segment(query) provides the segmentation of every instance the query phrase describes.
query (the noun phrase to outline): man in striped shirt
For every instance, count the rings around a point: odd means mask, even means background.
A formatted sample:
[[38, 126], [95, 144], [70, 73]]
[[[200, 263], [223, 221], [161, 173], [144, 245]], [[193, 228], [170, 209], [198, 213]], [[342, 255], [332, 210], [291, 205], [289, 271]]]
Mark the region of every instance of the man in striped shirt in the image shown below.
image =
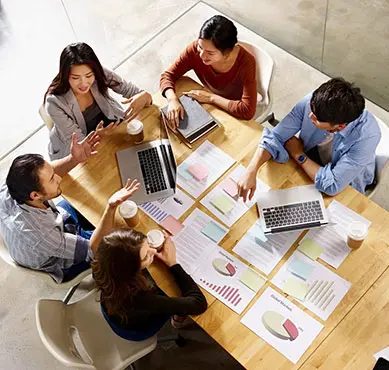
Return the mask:
[[103, 236], [112, 230], [116, 208], [139, 188], [137, 181], [127, 182], [126, 186], [111, 196], [106, 207], [103, 215], [95, 230], [67, 201], [61, 201], [56, 208], [52, 200], [61, 194], [61, 178], [78, 164], [87, 160], [89, 156], [97, 154], [95, 149], [99, 143], [99, 138], [96, 132], [92, 132], [83, 140], [77, 143], [77, 136], [73, 134], [71, 149], [71, 154], [64, 158], [48, 163], [40, 155], [28, 154], [17, 157], [13, 162], [7, 176], [6, 183], [0, 189], [0, 233], [3, 238], [11, 256], [20, 265], [33, 269], [48, 272], [58, 283], [70, 280], [83, 270], [87, 268]]

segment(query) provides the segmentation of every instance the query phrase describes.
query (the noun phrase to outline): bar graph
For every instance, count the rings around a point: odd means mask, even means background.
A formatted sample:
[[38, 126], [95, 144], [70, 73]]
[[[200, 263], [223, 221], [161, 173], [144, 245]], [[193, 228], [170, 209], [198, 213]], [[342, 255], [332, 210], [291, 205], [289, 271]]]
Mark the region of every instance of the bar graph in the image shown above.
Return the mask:
[[157, 222], [160, 223], [164, 221], [168, 216], [168, 214], [155, 204], [151, 203], [152, 202], [147, 202], [140, 205], [140, 208], [153, 219]]
[[214, 284], [203, 279], [199, 280], [209, 289], [211, 293], [217, 297], [221, 298], [225, 300], [234, 306], [236, 306], [241, 302], [242, 298], [240, 294], [239, 293], [239, 288], [236, 288], [232, 286], [224, 285], [220, 285]]

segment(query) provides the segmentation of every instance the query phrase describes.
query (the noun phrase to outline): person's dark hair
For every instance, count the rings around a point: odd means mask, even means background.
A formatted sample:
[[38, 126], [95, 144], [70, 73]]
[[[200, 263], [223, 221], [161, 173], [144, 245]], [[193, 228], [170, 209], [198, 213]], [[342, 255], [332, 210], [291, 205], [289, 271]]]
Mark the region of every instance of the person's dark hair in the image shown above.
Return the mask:
[[31, 200], [30, 196], [31, 192], [35, 191], [42, 192], [39, 176], [39, 171], [43, 168], [45, 161], [41, 155], [37, 154], [25, 154], [15, 158], [11, 166], [6, 179], [6, 184], [11, 197], [21, 205], [27, 201]]
[[119, 229], [105, 236], [99, 246], [92, 265], [93, 276], [98, 289], [101, 293], [101, 302], [103, 303], [108, 315], [118, 316], [123, 322], [127, 322], [126, 311], [131, 303], [132, 298], [139, 293], [151, 289], [141, 270], [140, 248], [147, 236], [142, 233], [134, 230], [124, 229]]
[[346, 81], [342, 78], [334, 78], [319, 86], [313, 93], [310, 103], [311, 109], [312, 111], [320, 122], [326, 122], [332, 125], [340, 124], [344, 123], [348, 124], [358, 118], [362, 113], [365, 107], [365, 100], [361, 93], [360, 89], [353, 84]]
[[70, 89], [69, 78], [71, 67], [84, 64], [89, 66], [93, 70], [98, 87], [99, 90], [102, 95], [106, 95], [108, 86], [103, 68], [93, 49], [88, 44], [81, 42], [71, 44], [65, 47], [61, 54], [59, 72], [53, 80], [46, 92], [44, 99], [46, 99], [47, 94], [60, 95], [64, 94]]
[[199, 39], [203, 39], [212, 41], [216, 48], [223, 52], [227, 51], [232, 49], [238, 41], [237, 38], [237, 30], [233, 22], [226, 18], [220, 15], [216, 15], [206, 21], [201, 28], [199, 35]]

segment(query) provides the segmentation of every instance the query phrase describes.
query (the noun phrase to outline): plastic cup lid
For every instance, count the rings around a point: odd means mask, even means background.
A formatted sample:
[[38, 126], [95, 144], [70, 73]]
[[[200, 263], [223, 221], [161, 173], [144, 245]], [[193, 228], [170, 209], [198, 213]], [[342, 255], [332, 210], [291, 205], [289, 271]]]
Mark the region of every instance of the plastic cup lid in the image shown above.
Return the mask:
[[130, 134], [136, 134], [140, 133], [143, 129], [143, 124], [141, 121], [137, 120], [131, 120], [127, 125], [127, 132]]
[[127, 200], [120, 205], [119, 210], [121, 216], [123, 217], [127, 217], [127, 218], [135, 216], [135, 215], [137, 212], [138, 207], [137, 207], [136, 203], [130, 200]]
[[368, 227], [367, 225], [363, 223], [358, 221], [355, 221], [351, 223], [348, 228], [348, 235], [352, 238], [356, 240], [360, 240], [364, 239], [367, 235], [368, 231]]
[[156, 229], [152, 230], [147, 233], [147, 238], [149, 243], [158, 246], [162, 244], [164, 240], [164, 235], [160, 230]]

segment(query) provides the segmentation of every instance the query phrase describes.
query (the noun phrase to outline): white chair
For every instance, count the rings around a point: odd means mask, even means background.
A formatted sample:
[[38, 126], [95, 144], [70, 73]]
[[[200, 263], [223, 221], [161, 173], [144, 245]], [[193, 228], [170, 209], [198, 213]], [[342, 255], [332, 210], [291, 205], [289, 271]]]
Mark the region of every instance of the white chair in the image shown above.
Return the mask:
[[376, 181], [377, 183], [372, 192], [367, 196], [372, 200], [378, 204], [385, 209], [389, 211], [389, 145], [389, 127], [377, 117], [375, 117], [378, 123], [381, 130], [381, 139], [376, 149]]
[[112, 370], [119, 370], [124, 369], [149, 353], [153, 351], [157, 344], [157, 335], [140, 342], [136, 342], [123, 339], [114, 333], [102, 315], [99, 302], [97, 301], [98, 295], [94, 289], [80, 300], [74, 303], [67, 305], [58, 300], [38, 300], [36, 307], [36, 323], [41, 340], [47, 349], [55, 358], [66, 366], [85, 369]]
[[56, 283], [49, 273], [41, 271], [31, 269], [20, 265], [15, 261], [14, 261], [9, 252], [1, 235], [0, 236], [0, 257], [9, 265], [15, 268], [24, 273], [29, 273], [27, 274], [38, 276], [45, 280], [51, 287], [69, 289], [63, 301], [66, 304], [70, 299], [76, 290], [81, 281], [92, 273], [92, 270], [90, 269], [84, 271], [78, 275], [73, 279], [64, 283]]
[[274, 62], [271, 56], [264, 50], [257, 46], [247, 42], [239, 41], [240, 46], [241, 45], [255, 57], [257, 69], [256, 71], [257, 89], [257, 108], [254, 119], [260, 123], [267, 121], [274, 124], [274, 114], [270, 112], [272, 107], [271, 80], [272, 74], [274, 66]]
[[43, 103], [39, 109], [39, 113], [42, 119], [46, 125], [50, 132], [54, 125], [53, 122], [51, 118], [47, 112], [44, 105]]

